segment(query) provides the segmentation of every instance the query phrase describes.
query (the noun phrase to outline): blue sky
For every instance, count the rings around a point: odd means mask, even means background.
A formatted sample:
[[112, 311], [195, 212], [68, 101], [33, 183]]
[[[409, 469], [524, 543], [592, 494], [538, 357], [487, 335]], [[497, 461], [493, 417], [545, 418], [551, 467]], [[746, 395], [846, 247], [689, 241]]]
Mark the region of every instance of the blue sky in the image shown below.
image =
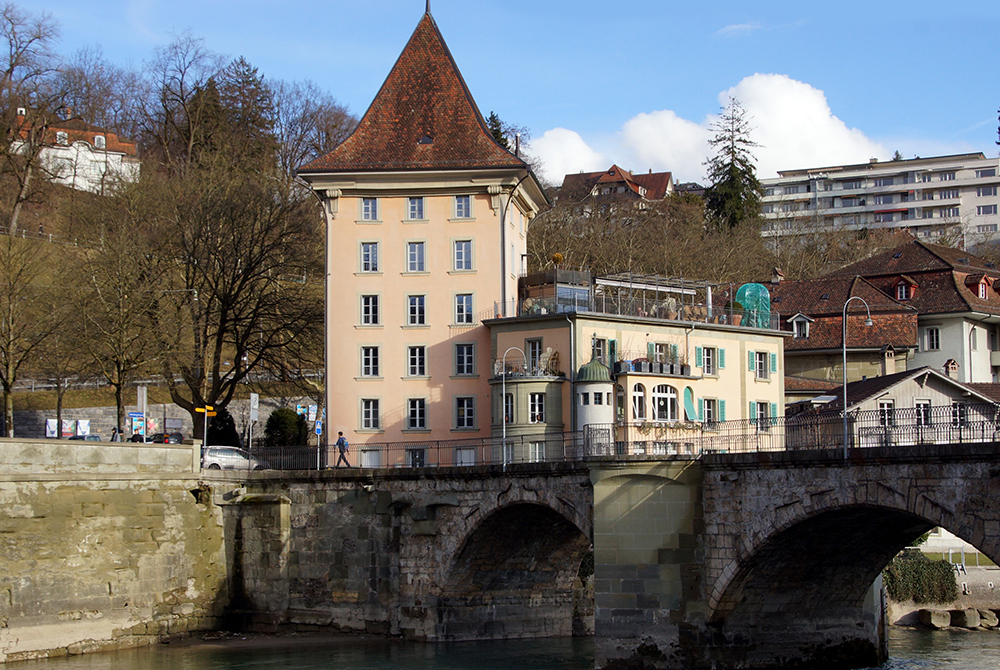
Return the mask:
[[[709, 124], [728, 94], [737, 96], [752, 115], [761, 177], [782, 169], [889, 158], [896, 148], [906, 157], [977, 151], [997, 156], [997, 109], [1000, 105], [996, 36], [1000, 34], [1000, 2], [922, 3], [918, 2], [754, 3], [719, 0], [710, 4], [637, 0], [619, 5], [602, 1], [432, 0], [432, 12], [483, 114], [494, 110], [503, 118], [532, 130], [532, 151], [543, 160], [548, 178], [558, 183], [565, 172], [602, 169], [614, 162], [632, 171], [669, 170], [682, 181], [702, 180]], [[110, 62], [139, 65], [150, 58], [155, 47], [186, 31], [205, 40], [207, 48], [232, 57], [243, 56], [268, 77], [312, 80], [360, 116], [366, 109], [423, 13], [425, 0], [307, 1], [264, 2], [259, 0], [15, 0], [22, 9], [51, 14], [61, 26], [60, 52], [69, 55], [81, 47], [99, 45]]]

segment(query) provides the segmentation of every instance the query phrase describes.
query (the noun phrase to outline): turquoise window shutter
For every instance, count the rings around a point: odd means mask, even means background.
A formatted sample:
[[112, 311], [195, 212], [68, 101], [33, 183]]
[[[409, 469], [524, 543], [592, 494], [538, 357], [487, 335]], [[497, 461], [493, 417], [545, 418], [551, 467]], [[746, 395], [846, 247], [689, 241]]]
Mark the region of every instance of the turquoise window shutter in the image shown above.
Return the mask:
[[647, 358], [649, 361], [653, 361], [655, 356], [655, 344], [651, 342], [647, 342]]
[[725, 368], [725, 348], [718, 348], [718, 368], [723, 369]]
[[718, 401], [719, 413], [719, 421], [726, 421], [726, 414], [725, 410], [726, 406], [726, 402], [723, 398]]
[[770, 412], [769, 416], [772, 418], [779, 416], [778, 415], [777, 403], [770, 403]]
[[749, 402], [749, 409], [748, 418], [752, 421], [756, 419], [756, 402]]
[[699, 421], [704, 421], [704, 398], [699, 398], [697, 402], [697, 416]]
[[777, 353], [770, 353], [770, 373], [777, 373]]
[[755, 370], [755, 352], [749, 350], [748, 355], [748, 370], [752, 372]]
[[672, 362], [678, 362], [678, 347], [675, 343], [670, 346], [670, 354]]
[[703, 347], [699, 346], [695, 346], [695, 367], [703, 367]]
[[608, 364], [610, 368], [614, 363], [617, 362], [617, 340], [611, 339], [609, 342], [609, 357]]

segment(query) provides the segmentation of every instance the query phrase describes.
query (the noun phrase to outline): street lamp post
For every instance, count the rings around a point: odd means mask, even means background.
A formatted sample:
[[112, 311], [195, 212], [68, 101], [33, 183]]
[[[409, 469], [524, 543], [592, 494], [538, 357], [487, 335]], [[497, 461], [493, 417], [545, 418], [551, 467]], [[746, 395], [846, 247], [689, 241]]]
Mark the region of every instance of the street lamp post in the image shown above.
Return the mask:
[[864, 324], [867, 328], [873, 325], [869, 307], [864, 299], [858, 296], [853, 296], [846, 301], [843, 308], [842, 323], [843, 377], [843, 394], [842, 401], [843, 431], [842, 435], [843, 447], [843, 456], [846, 462], [848, 455], [847, 406], [848, 408], [847, 389], [847, 308], [851, 301], [856, 300], [860, 300], [866, 308], [867, 316]]
[[504, 470], [505, 470], [507, 463], [506, 434], [506, 425], [507, 421], [506, 410], [506, 391], [505, 393], [507, 371], [506, 368], [506, 356], [510, 351], [517, 350], [521, 355], [526, 367], [526, 356], [522, 350], [515, 346], [507, 349], [502, 356], [502, 371], [501, 369], [502, 381], [501, 410], [502, 432], [502, 459]]

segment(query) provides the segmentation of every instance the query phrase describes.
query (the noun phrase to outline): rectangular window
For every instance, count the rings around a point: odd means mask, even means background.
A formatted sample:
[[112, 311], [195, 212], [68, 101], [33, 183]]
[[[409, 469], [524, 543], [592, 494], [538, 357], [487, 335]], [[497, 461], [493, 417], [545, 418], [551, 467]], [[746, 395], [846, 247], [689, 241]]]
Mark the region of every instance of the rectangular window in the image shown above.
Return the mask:
[[529, 462], [545, 462], [545, 441], [534, 441], [529, 443]]
[[471, 218], [471, 197], [468, 195], [455, 196], [455, 218]]
[[989, 197], [997, 195], [997, 186], [990, 186], [988, 187], [981, 187], [977, 188], [977, 197]]
[[424, 220], [424, 197], [410, 197], [408, 200], [408, 208], [407, 212], [409, 220]]
[[916, 425], [921, 426], [927, 426], [931, 425], [931, 400], [915, 400], [915, 417]]
[[426, 312], [425, 303], [426, 297], [423, 295], [412, 295], [408, 297], [408, 302], [407, 325], [414, 326], [425, 325], [426, 321], [425, 318]]
[[960, 209], [957, 207], [947, 207], [940, 210], [940, 215], [942, 218], [947, 217], [960, 217]]
[[756, 425], [758, 431], [766, 431], [770, 428], [769, 413], [768, 415], [769, 405], [767, 402], [755, 402], [752, 409], [754, 413], [752, 417], [755, 421]]
[[529, 423], [540, 423], [545, 421], [545, 393], [529, 393]]
[[378, 200], [375, 198], [362, 198], [362, 220], [371, 221], [376, 221], [379, 219], [378, 204]]
[[976, 231], [980, 233], [998, 232], [998, 224], [981, 224], [983, 225], [977, 225]]
[[940, 330], [936, 327], [927, 327], [925, 333], [925, 351], [935, 351], [940, 349]]
[[526, 340], [527, 366], [528, 364], [529, 371], [534, 371], [540, 368], [540, 361], [542, 353], [542, 340], [538, 339]]
[[361, 349], [362, 356], [361, 375], [364, 377], [379, 377], [379, 348], [376, 346], [366, 346]]
[[925, 201], [929, 201], [934, 199], [934, 192], [929, 190], [924, 190], [921, 194], [921, 199]]
[[426, 403], [425, 399], [419, 398], [412, 398], [408, 400], [407, 423], [407, 428], [411, 430], [421, 430], [426, 429], [427, 425], [426, 420]]
[[599, 361], [605, 365], [609, 365], [607, 358], [607, 339], [595, 338], [592, 341], [592, 358]]
[[800, 185], [790, 185], [784, 187], [783, 192], [785, 194], [796, 194], [800, 192]]
[[939, 174], [939, 181], [951, 181], [955, 180], [956, 176], [956, 172], [944, 172]]
[[702, 419], [705, 424], [712, 424], [719, 421], [718, 406], [718, 400], [707, 398], [703, 400], [703, 414]]
[[412, 468], [426, 467], [426, 448], [407, 448], [406, 451], [408, 466]]
[[703, 350], [702, 367], [704, 375], [711, 376], [717, 374], [717, 349], [713, 347], [705, 347]]
[[874, 180], [874, 186], [877, 187], [890, 186], [894, 185], [894, 177], [884, 177], [882, 178], [878, 178]]
[[363, 295], [361, 298], [361, 309], [362, 307], [361, 321], [362, 325], [379, 325], [379, 295]]
[[455, 372], [456, 376], [475, 375], [475, 344], [455, 344]]
[[769, 379], [769, 367], [768, 352], [753, 352], [752, 351], [755, 375], [756, 379]]
[[989, 168], [987, 169], [976, 170], [975, 174], [977, 178], [996, 177], [996, 168]]
[[977, 215], [996, 215], [999, 207], [995, 204], [991, 205], [977, 206]]
[[459, 294], [455, 296], [455, 324], [473, 324], [473, 315], [472, 294]]
[[380, 428], [379, 399], [361, 399], [362, 409], [362, 419], [361, 424], [363, 429], [372, 430], [377, 430]]
[[952, 199], [956, 199], [960, 197], [960, 193], [959, 189], [944, 189], [939, 191], [938, 192], [938, 199], [941, 200]]
[[426, 272], [425, 255], [425, 242], [420, 242], [411, 242], [407, 243], [407, 272]]
[[504, 396], [504, 419], [507, 424], [514, 423], [514, 395], [509, 393]]
[[408, 357], [407, 374], [410, 376], [426, 376], [426, 347], [422, 346], [410, 346], [408, 349]]
[[455, 400], [455, 427], [459, 429], [470, 429], [475, 428], [475, 397], [457, 397]]
[[893, 221], [893, 213], [889, 212], [883, 212], [881, 213], [875, 213], [874, 218], [875, 222], [884, 222], [888, 223]]
[[920, 181], [923, 183], [928, 183], [932, 181], [932, 174], [928, 173], [927, 173], [920, 175]]
[[874, 197], [874, 204], [878, 205], [891, 204], [893, 203], [893, 194], [881, 194]]
[[952, 402], [952, 425], [955, 427], [962, 427], [967, 425], [967, 412], [968, 408], [966, 404], [958, 402]]
[[924, 207], [922, 211], [922, 218], [929, 219], [934, 217], [934, 210], [929, 208]]
[[361, 272], [379, 272], [379, 246], [377, 242], [363, 242], [361, 245]]
[[459, 240], [454, 242], [454, 271], [468, 271], [473, 269], [472, 252], [472, 240]]
[[[590, 398], [591, 396], [589, 392], [585, 392], [580, 394], [580, 406], [586, 406], [590, 404]], [[594, 395], [600, 395], [599, 393]]]
[[878, 402], [878, 407], [879, 425], [887, 427], [895, 425], [894, 408], [894, 400], [884, 400]]

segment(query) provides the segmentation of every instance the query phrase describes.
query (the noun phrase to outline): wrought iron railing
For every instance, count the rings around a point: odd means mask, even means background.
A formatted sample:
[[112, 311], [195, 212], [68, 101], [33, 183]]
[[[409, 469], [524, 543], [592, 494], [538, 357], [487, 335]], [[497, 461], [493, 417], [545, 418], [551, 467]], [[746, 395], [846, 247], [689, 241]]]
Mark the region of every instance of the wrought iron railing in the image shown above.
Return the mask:
[[[843, 417], [838, 411], [794, 416], [712, 422], [684, 421], [652, 421], [589, 425], [581, 432], [547, 433], [440, 441], [374, 442], [352, 444], [346, 457], [350, 467], [366, 469], [456, 467], [573, 461], [591, 458], [660, 457], [697, 458], [705, 454], [823, 450], [841, 450], [844, 446]], [[945, 445], [1000, 442], [1000, 404], [963, 404], [949, 406], [875, 410], [848, 413], [847, 449], [882, 448], [905, 449], [923, 445]], [[222, 465], [222, 470], [313, 470], [337, 467], [338, 449], [332, 445], [287, 447], [253, 447], [244, 458]]]

